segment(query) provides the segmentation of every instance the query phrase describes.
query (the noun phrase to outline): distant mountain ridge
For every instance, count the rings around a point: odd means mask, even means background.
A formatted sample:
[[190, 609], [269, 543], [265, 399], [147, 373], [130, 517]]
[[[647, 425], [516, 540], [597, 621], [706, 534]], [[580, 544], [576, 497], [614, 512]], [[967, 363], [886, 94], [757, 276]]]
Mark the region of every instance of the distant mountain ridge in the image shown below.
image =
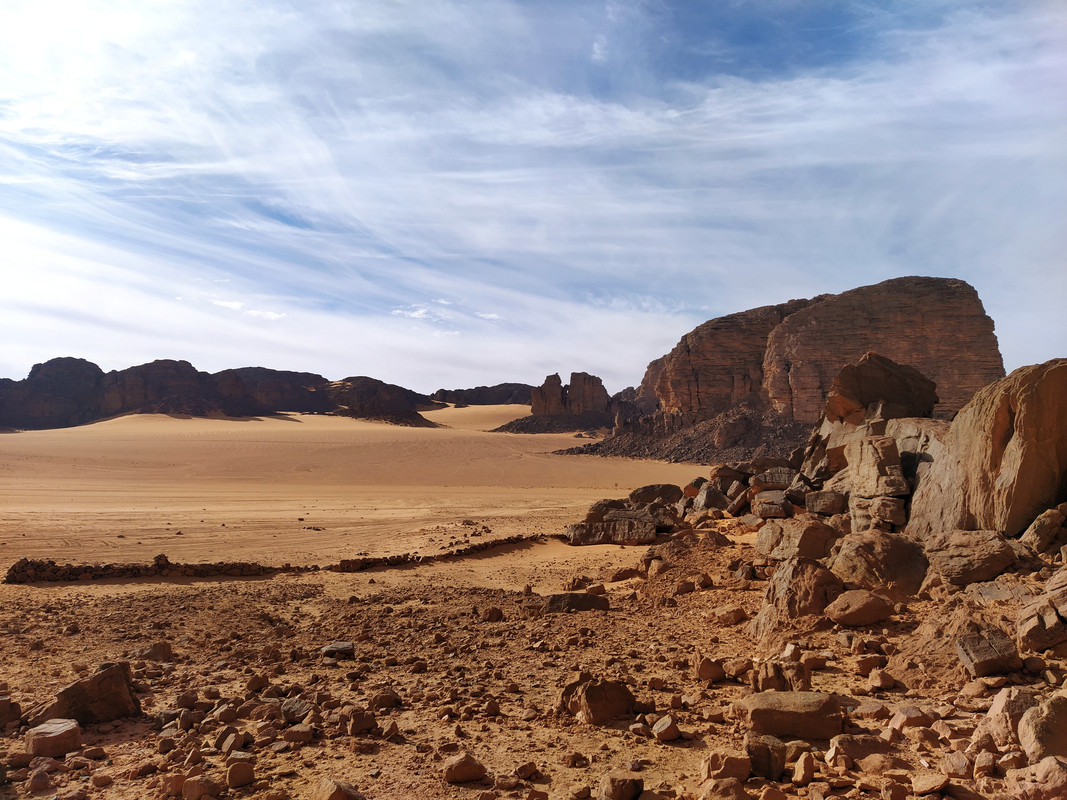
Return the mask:
[[96, 364], [81, 358], [59, 357], [34, 366], [25, 380], [0, 379], [0, 427], [11, 429], [39, 429], [69, 427], [125, 414], [152, 413], [198, 416], [221, 415], [241, 417], [274, 414], [280, 412], [326, 413], [421, 426], [434, 425], [418, 412], [444, 407], [428, 396], [372, 378], [360, 376], [331, 382], [321, 375], [253, 367], [226, 370], [213, 374], [200, 371], [184, 360], [159, 360], [106, 374]]

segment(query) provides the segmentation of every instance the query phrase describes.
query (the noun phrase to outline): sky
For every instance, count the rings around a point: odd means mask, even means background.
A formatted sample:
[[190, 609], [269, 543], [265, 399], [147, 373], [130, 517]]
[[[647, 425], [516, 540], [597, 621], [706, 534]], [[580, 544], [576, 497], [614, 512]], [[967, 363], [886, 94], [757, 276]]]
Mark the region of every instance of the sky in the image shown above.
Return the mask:
[[589, 371], [613, 392], [639, 382], [646, 366], [702, 321], [746, 309], [912, 275], [956, 277], [975, 285], [995, 325], [1007, 369], [1067, 355], [1067, 3], [1005, 1], [598, 0], [5, 0], [0, 6], [0, 377], [24, 378], [33, 364], [61, 355], [87, 358], [109, 371], [161, 358], [186, 359], [206, 372], [251, 365], [321, 373], [331, 379], [364, 374], [421, 391], [517, 381], [538, 384], [552, 372]]

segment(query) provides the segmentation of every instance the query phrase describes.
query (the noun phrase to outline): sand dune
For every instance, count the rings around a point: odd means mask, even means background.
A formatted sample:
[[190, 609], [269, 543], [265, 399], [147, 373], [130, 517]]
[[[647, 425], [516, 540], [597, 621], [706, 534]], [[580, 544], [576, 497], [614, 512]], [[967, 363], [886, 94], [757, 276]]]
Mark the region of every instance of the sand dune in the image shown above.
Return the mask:
[[526, 436], [486, 432], [526, 410], [515, 405], [434, 411], [427, 415], [446, 428], [416, 429], [330, 416], [295, 415], [250, 419], [177, 419], [161, 415], [129, 416], [77, 428], [0, 435], [0, 568], [25, 555], [73, 562], [147, 560], [162, 551], [173, 560], [198, 561], [245, 559], [273, 563], [325, 563], [363, 553], [434, 552], [486, 525], [484, 536], [558, 532], [564, 524], [576, 520], [593, 499], [623, 495], [636, 486], [654, 482], [685, 482], [703, 471], [691, 465], [552, 455], [551, 451], [575, 444], [573, 435]]

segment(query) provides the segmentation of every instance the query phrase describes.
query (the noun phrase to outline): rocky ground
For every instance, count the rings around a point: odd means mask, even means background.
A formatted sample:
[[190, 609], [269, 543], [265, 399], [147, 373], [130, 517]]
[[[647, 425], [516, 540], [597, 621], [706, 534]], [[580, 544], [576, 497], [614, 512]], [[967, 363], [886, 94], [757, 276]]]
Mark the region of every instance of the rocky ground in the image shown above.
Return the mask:
[[[574, 548], [604, 554], [605, 570], [541, 574], [536, 590], [462, 585], [462, 562], [345, 575], [328, 573], [283, 574], [252, 580], [5, 588], [0, 624], [3, 690], [28, 719], [15, 719], [8, 703], [1, 747], [8, 782], [0, 796], [117, 797], [616, 798], [1021, 797], [1036, 785], [1018, 719], [1034, 703], [1052, 697], [1067, 673], [1062, 657], [1032, 653], [1009, 673], [973, 679], [962, 666], [951, 636], [973, 599], [966, 591], [938, 586], [892, 608], [888, 619], [867, 625], [835, 623], [826, 613], [793, 618], [762, 639], [753, 623], [768, 595], [766, 562], [753, 547], [757, 533], [751, 519], [723, 519], [643, 547]], [[129, 684], [140, 713], [80, 726], [80, 743], [30, 734], [36, 706], [52, 701], [60, 688], [117, 660], [129, 663]], [[1046, 572], [1007, 572], [984, 588], [999, 591], [998, 613], [1010, 618], [1020, 599], [1039, 592]], [[90, 691], [97, 715], [123, 704], [124, 677]], [[816, 708], [750, 709], [746, 696], [821, 700]], [[577, 608], [606, 599], [607, 610], [546, 611], [553, 587]], [[1065, 778], [1059, 761], [1035, 761], [1047, 787]], [[531, 555], [521, 549], [500, 555], [518, 564]]]

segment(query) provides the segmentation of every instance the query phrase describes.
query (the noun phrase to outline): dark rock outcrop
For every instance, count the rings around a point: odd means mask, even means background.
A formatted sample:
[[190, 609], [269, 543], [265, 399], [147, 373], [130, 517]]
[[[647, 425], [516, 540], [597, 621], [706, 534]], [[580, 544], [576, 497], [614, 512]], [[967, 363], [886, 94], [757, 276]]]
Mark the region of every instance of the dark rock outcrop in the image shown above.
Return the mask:
[[222, 398], [224, 410], [229, 415], [249, 416], [275, 413], [281, 411], [313, 413], [327, 412], [331, 405], [325, 389], [327, 379], [318, 374], [274, 370], [257, 367], [235, 368], [214, 374], [217, 389]]
[[503, 383], [492, 386], [480, 386], [468, 389], [438, 390], [430, 397], [437, 401], [457, 405], [495, 405], [510, 404], [529, 405], [531, 401], [531, 393], [534, 387], [520, 383]]
[[569, 384], [564, 385], [558, 373], [547, 376], [542, 386], [531, 389], [531, 416], [514, 420], [497, 429], [498, 432], [529, 433], [566, 432], [612, 427], [614, 421], [614, 411], [611, 400], [600, 378], [583, 372], [571, 373]]
[[21, 381], [7, 381], [0, 397], [0, 426], [16, 429], [32, 429], [66, 427], [82, 424], [101, 417], [101, 389], [105, 373], [96, 365], [83, 359], [64, 357], [34, 365], [27, 378]]
[[326, 387], [326, 393], [330, 400], [333, 413], [344, 416], [381, 420], [404, 425], [420, 427], [436, 427], [434, 423], [421, 416], [418, 412], [442, 408], [442, 404], [425, 395], [369, 377], [357, 376], [330, 383]]

